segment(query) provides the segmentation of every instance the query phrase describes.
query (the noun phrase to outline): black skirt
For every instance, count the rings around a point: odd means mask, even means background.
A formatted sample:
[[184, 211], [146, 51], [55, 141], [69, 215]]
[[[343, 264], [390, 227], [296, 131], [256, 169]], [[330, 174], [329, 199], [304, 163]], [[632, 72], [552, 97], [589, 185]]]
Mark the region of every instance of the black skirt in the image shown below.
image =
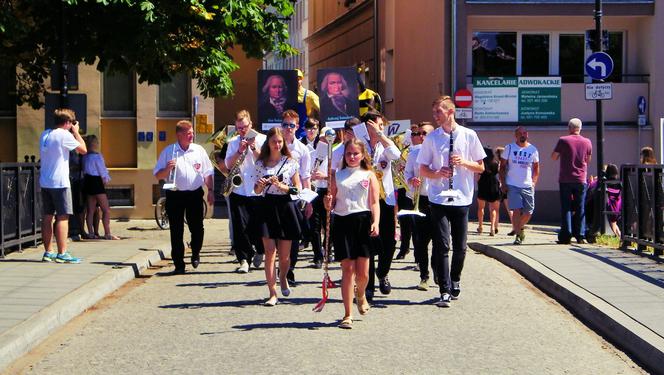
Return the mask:
[[264, 198], [260, 200], [260, 205], [257, 210], [260, 214], [259, 221], [260, 219], [259, 231], [262, 237], [274, 239], [291, 240], [298, 240], [302, 231], [295, 202], [291, 200], [290, 195], [278, 195], [266, 194]]
[[85, 195], [91, 195], [106, 194], [104, 184], [101, 176], [86, 175], [84, 177], [84, 184], [83, 186]]
[[332, 235], [331, 235], [334, 247], [335, 258], [338, 262], [344, 259], [356, 259], [359, 257], [370, 257], [374, 248], [370, 235], [371, 223], [371, 212], [365, 211], [342, 216], [334, 214], [333, 219], [334, 226]]

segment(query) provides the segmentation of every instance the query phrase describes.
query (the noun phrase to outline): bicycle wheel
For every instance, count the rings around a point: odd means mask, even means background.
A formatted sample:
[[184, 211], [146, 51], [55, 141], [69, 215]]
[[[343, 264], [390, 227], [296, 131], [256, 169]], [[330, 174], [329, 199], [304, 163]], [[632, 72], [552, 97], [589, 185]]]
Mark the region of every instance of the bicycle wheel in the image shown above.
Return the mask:
[[155, 219], [159, 227], [164, 230], [169, 228], [169, 222], [166, 210], [166, 197], [160, 197], [155, 206]]

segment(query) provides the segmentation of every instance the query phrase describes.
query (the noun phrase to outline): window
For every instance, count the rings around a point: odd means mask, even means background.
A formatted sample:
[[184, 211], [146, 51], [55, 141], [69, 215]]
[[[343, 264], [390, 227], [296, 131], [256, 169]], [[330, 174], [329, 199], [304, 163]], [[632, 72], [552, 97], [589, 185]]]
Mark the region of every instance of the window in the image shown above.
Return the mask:
[[584, 47], [585, 43], [583, 34], [560, 34], [559, 39], [559, 74], [561, 77], [563, 83], [580, 83], [584, 82], [584, 64], [585, 60], [584, 55]]
[[191, 90], [191, 82], [187, 73], [178, 73], [170, 78], [172, 78], [171, 82], [166, 82], [159, 85], [158, 104], [158, 116], [165, 117], [188, 117], [190, 114]]
[[106, 117], [136, 117], [136, 91], [134, 73], [116, 72], [109, 72], [108, 70], [103, 73], [102, 80], [103, 87], [102, 104], [102, 115]]
[[15, 99], [16, 91], [16, 71], [13, 66], [9, 67], [0, 65], [0, 117], [16, 117], [16, 97]]
[[523, 34], [521, 37], [521, 48], [522, 52], [521, 59], [521, 76], [549, 76], [549, 34]]
[[516, 76], [516, 32], [474, 32], [472, 40], [472, 72], [473, 76]]
[[605, 81], [612, 82], [622, 82], [623, 62], [623, 32], [609, 32], [609, 44], [605, 51], [607, 53], [612, 57], [614, 64], [614, 68], [612, 74]]

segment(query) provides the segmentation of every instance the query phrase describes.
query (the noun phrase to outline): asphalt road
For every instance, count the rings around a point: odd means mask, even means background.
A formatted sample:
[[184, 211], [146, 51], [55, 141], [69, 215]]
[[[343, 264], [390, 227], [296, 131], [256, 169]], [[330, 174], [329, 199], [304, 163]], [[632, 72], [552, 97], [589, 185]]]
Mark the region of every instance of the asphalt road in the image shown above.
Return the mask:
[[[85, 314], [36, 351], [20, 372], [35, 374], [198, 373], [224, 374], [237, 373], [412, 373], [425, 374], [458, 373], [607, 374], [644, 373], [625, 355], [574, 318], [567, 310], [535, 288], [518, 274], [494, 260], [469, 250], [462, 279], [462, 297], [446, 310], [432, 304], [438, 293], [433, 286], [426, 292], [415, 290], [420, 277], [412, 268], [412, 253], [403, 261], [396, 261], [390, 274], [393, 290], [389, 296], [376, 295], [376, 303], [367, 316], [358, 316], [352, 331], [336, 328], [343, 311], [339, 289], [332, 290], [330, 300], [321, 314], [310, 311], [320, 297], [321, 270], [309, 269], [311, 252], [304, 252], [296, 273], [298, 284], [289, 298], [281, 298], [277, 307], [269, 308], [260, 305], [268, 295], [262, 269], [243, 275], [234, 273], [236, 265], [228, 254], [227, 221], [206, 219], [206, 238], [200, 267], [183, 276], [159, 276], [172, 268], [168, 264], [152, 277], [137, 282]], [[113, 222], [114, 234], [164, 241], [169, 232], [155, 230], [156, 224], [150, 221], [132, 221], [127, 223]], [[339, 266], [332, 265], [332, 279], [340, 279]]]

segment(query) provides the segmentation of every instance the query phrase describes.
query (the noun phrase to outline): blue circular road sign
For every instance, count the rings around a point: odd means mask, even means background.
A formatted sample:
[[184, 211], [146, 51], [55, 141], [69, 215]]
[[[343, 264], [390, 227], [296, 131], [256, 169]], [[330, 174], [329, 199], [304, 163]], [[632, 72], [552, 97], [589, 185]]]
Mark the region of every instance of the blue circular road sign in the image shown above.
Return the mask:
[[598, 80], [602, 80], [610, 76], [613, 70], [614, 66], [613, 60], [607, 53], [603, 52], [595, 52], [589, 56], [586, 60], [585, 65], [585, 70], [588, 75], [593, 79]]

